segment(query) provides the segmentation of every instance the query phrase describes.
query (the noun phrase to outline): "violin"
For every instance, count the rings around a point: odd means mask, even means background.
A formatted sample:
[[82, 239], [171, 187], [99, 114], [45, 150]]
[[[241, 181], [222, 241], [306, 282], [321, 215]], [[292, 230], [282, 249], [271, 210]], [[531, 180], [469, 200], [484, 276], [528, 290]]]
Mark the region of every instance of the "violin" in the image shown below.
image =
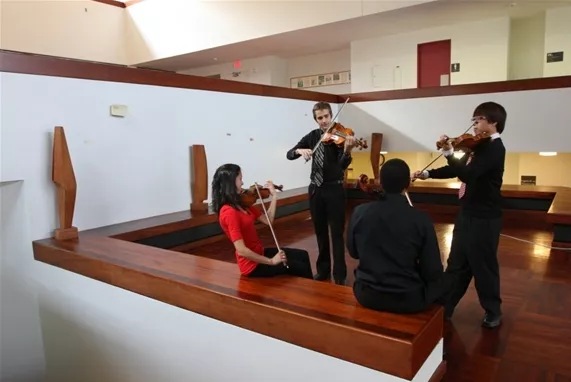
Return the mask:
[[[357, 186], [365, 193], [369, 196], [373, 198], [379, 198], [383, 193], [381, 184], [371, 184], [372, 187], [368, 187], [369, 179], [366, 174], [361, 174], [357, 182]], [[404, 194], [410, 206], [413, 207], [413, 205], [407, 192], [405, 190]]]
[[370, 184], [369, 177], [365, 174], [361, 174], [359, 177], [355, 188], [358, 188], [365, 193], [374, 196], [378, 195], [381, 189], [380, 185], [372, 184]]
[[[346, 136], [355, 136], [354, 131], [350, 128], [348, 128], [337, 122], [324, 134], [324, 135], [321, 141], [325, 144], [331, 144], [333, 143], [339, 146], [344, 145]], [[367, 142], [362, 138], [355, 140], [356, 145], [360, 150], [369, 148]]]
[[[271, 194], [269, 188], [262, 187], [258, 187], [258, 190], [256, 190], [256, 185], [252, 185], [247, 189], [242, 189], [240, 196], [240, 201], [242, 206], [247, 208], [253, 205], [260, 199], [260, 194], [262, 199], [268, 198]], [[283, 185], [274, 185], [274, 188], [278, 191], [283, 191]], [[259, 194], [257, 193], [259, 189]]]
[[487, 132], [483, 132], [478, 134], [474, 135], [467, 133], [455, 138], [449, 138], [446, 142], [440, 141], [436, 142], [436, 146], [438, 150], [442, 149], [443, 145], [448, 141], [453, 146], [454, 150], [468, 151], [472, 151], [482, 143], [488, 141], [491, 136]]

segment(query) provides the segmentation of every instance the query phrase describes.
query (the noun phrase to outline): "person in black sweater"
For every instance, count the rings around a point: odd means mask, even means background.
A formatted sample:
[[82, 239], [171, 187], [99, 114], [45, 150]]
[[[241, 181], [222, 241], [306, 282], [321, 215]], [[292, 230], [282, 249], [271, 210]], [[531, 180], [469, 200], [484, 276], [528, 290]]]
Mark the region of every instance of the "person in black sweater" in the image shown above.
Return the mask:
[[403, 194], [410, 185], [411, 175], [409, 166], [402, 159], [391, 159], [381, 167], [380, 178], [383, 189], [377, 201], [357, 206], [352, 213], [347, 230], [347, 245], [350, 256], [360, 261], [355, 271], [354, 295], [361, 305], [371, 309], [396, 313], [416, 313], [424, 310], [434, 303], [444, 305], [454, 285], [454, 276], [444, 273], [438, 241], [433, 223], [427, 214], [412, 207]]
[[343, 235], [345, 224], [345, 205], [346, 197], [343, 183], [345, 172], [352, 160], [351, 152], [355, 144], [355, 138], [347, 135], [343, 148], [333, 144], [320, 144], [313, 153], [316, 144], [324, 137], [325, 131], [330, 127], [332, 119], [332, 110], [330, 104], [325, 102], [317, 102], [312, 109], [314, 119], [320, 127], [309, 132], [292, 148], [286, 154], [287, 160], [294, 160], [302, 157], [307, 160], [313, 157], [310, 178], [311, 182], [308, 189], [311, 215], [317, 240], [319, 253], [316, 266], [317, 272], [314, 276], [315, 280], [323, 281], [331, 279], [331, 261], [329, 231], [330, 226], [334, 260], [333, 273], [336, 284], [345, 285], [346, 281], [346, 274], [345, 247]]
[[477, 134], [485, 132], [490, 134], [490, 139], [484, 142], [473, 151], [459, 159], [453, 155], [454, 151], [451, 145], [447, 143], [448, 137], [443, 135], [440, 140], [444, 144], [443, 152], [449, 164], [443, 167], [413, 174], [413, 178], [422, 179], [444, 179], [458, 177], [462, 183], [459, 193], [460, 210], [455, 222], [450, 254], [446, 272], [458, 275], [458, 284], [446, 308], [445, 318], [450, 320], [456, 306], [465, 293], [473, 277], [481, 306], [486, 311], [481, 325], [488, 328], [495, 328], [501, 324], [502, 313], [501, 306], [499, 266], [497, 256], [497, 251], [502, 224], [502, 202], [501, 189], [503, 178], [506, 150], [500, 137], [504, 130], [507, 114], [504, 107], [494, 102], [486, 102], [478, 106], [473, 113], [474, 132]]

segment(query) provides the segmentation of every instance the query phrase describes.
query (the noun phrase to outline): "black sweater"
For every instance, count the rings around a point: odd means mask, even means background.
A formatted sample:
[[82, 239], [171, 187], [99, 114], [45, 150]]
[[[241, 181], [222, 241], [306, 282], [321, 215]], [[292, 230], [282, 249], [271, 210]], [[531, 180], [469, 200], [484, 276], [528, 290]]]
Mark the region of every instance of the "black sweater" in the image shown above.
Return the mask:
[[352, 213], [347, 230], [347, 246], [350, 256], [359, 260], [359, 264], [355, 271], [355, 282], [365, 284], [381, 292], [388, 293], [413, 293], [423, 291], [427, 284], [440, 278], [443, 274], [443, 269], [438, 242], [434, 226], [428, 215], [410, 206], [404, 196], [388, 194], [385, 199], [357, 206]]
[[[349, 165], [352, 161], [351, 155], [345, 153], [343, 147], [339, 147], [334, 144], [326, 144], [324, 147], [324, 160], [323, 179], [324, 183], [341, 182], [344, 180], [344, 174]], [[294, 152], [298, 149], [309, 149], [313, 150], [314, 148], [321, 138], [323, 134], [322, 130], [318, 128], [313, 130], [307, 134], [292, 148], [286, 154], [287, 159], [292, 160], [297, 159], [302, 156]], [[312, 169], [310, 177], [312, 182], [314, 180], [315, 172], [315, 166], [312, 160]]]
[[480, 218], [496, 218], [502, 216], [502, 206], [501, 185], [502, 187], [506, 150], [500, 137], [484, 143], [477, 147], [470, 163], [466, 165], [469, 155], [464, 155], [460, 160], [452, 155], [446, 158], [449, 165], [428, 171], [430, 177], [436, 179], [458, 178], [466, 184], [466, 191], [460, 202], [462, 212], [469, 216]]

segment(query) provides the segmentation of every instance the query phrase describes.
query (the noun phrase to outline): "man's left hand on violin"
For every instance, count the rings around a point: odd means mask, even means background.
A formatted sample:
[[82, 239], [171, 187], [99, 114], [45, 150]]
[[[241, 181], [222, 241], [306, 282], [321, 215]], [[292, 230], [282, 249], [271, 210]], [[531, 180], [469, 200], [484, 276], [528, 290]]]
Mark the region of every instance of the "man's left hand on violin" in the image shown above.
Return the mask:
[[344, 144], [346, 152], [350, 152], [353, 147], [355, 147], [356, 143], [356, 140], [354, 136], [348, 136], [346, 137], [345, 138], [345, 144]]

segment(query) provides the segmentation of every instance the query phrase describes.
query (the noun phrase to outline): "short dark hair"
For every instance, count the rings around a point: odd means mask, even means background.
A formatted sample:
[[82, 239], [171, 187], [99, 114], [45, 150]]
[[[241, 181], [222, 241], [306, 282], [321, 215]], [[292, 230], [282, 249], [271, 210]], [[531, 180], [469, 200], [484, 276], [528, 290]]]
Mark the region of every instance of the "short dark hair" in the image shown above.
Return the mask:
[[221, 166], [216, 170], [211, 184], [212, 190], [212, 207], [214, 212], [218, 215], [223, 205], [229, 205], [235, 208], [238, 208], [240, 201], [240, 191], [236, 187], [236, 179], [239, 175], [241, 171], [240, 165], [231, 164], [225, 164]]
[[380, 179], [382, 188], [385, 193], [390, 194], [402, 193], [406, 189], [407, 189], [410, 183], [410, 169], [406, 162], [401, 159], [395, 158], [387, 161], [383, 164], [380, 170]]
[[484, 117], [488, 122], [492, 123], [496, 123], [496, 129], [500, 134], [504, 131], [507, 115], [505, 108], [501, 105], [497, 103], [493, 102], [486, 102], [477, 106], [473, 113], [473, 117]]
[[328, 110], [332, 118], [332, 109], [330, 104], [326, 102], [319, 102], [315, 104], [312, 110], [314, 121], [316, 118], [316, 111], [321, 110]]

